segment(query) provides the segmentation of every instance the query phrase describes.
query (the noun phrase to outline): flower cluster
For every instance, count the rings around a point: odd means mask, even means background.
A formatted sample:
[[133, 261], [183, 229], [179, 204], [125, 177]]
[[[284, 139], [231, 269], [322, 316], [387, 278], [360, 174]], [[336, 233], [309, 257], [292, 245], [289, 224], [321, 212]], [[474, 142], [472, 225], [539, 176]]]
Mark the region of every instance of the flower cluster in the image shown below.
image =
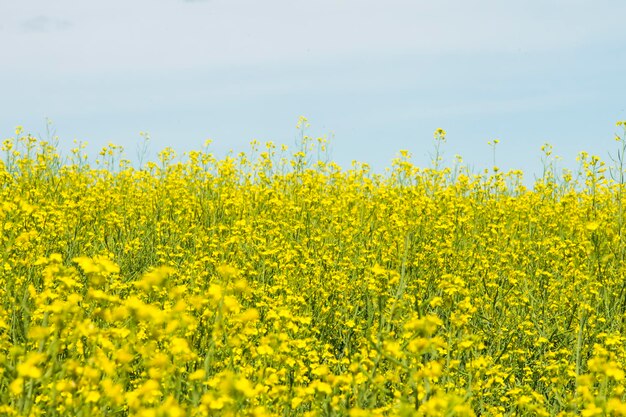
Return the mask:
[[312, 155], [323, 153], [327, 143], [303, 136], [300, 149], [290, 155], [288, 148], [252, 143], [252, 153], [217, 159], [205, 149], [179, 161], [171, 148], [161, 152], [158, 160], [137, 169], [120, 157], [121, 147], [110, 145], [90, 164], [80, 145], [64, 160], [54, 146], [18, 132], [2, 145], [5, 157], [0, 166], [0, 414], [12, 416], [118, 415], [123, 416], [385, 416], [626, 415], [626, 250], [623, 181], [616, 180], [623, 167], [608, 169], [598, 157], [580, 153], [580, 174], [556, 176], [550, 170], [529, 189], [524, 186], [520, 172], [495, 170], [481, 174], [442, 167], [439, 146], [445, 142], [446, 131], [434, 132], [437, 149], [432, 168], [417, 168], [403, 150], [386, 175], [373, 174], [364, 163], [347, 170]]

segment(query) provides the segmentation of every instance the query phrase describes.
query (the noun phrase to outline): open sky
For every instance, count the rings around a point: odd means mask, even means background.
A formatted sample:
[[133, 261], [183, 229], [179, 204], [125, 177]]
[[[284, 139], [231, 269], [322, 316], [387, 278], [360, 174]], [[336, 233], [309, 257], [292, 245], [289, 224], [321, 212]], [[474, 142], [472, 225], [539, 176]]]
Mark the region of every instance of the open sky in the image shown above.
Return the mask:
[[135, 156], [141, 130], [150, 132], [152, 155], [167, 145], [181, 152], [201, 148], [207, 137], [212, 139], [215, 154], [245, 150], [252, 139], [294, 145], [298, 116], [308, 116], [311, 136], [331, 136], [332, 158], [346, 168], [353, 159], [369, 163], [380, 172], [402, 148], [410, 151], [416, 164], [428, 165], [434, 129], [441, 127], [449, 132], [443, 155], [450, 162], [457, 153], [478, 170], [493, 164], [488, 140], [500, 139], [495, 160], [503, 169], [523, 169], [530, 175], [541, 170], [541, 145], [549, 141], [566, 166], [574, 166], [577, 151], [585, 150], [605, 158], [616, 149], [615, 122], [626, 118], [626, 3], [622, 0], [429, 1], [371, 0], [118, 0], [98, 1], [0, 0], [0, 138], [10, 137], [18, 124], [34, 135], [45, 137], [46, 118], [50, 119], [64, 149], [70, 149], [73, 138], [89, 142], [92, 152], [109, 142], [124, 145], [130, 158]]

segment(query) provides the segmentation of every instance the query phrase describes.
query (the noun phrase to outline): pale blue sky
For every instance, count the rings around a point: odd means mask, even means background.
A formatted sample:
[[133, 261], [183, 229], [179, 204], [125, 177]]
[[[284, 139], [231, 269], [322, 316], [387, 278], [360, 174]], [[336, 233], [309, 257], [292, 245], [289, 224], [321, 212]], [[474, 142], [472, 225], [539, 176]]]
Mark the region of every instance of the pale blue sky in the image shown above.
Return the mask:
[[75, 138], [88, 142], [94, 150], [111, 141], [125, 146], [129, 157], [134, 157], [140, 130], [151, 133], [153, 153], [168, 145], [182, 152], [200, 148], [211, 137], [215, 154], [247, 149], [251, 139], [293, 145], [298, 115], [309, 117], [311, 136], [332, 135], [332, 157], [346, 168], [353, 159], [369, 163], [378, 171], [387, 166], [400, 149], [409, 149], [420, 166], [428, 164], [433, 131], [440, 126], [448, 131], [449, 139], [444, 151], [448, 161], [457, 153], [477, 169], [492, 164], [487, 140], [500, 139], [496, 162], [503, 168], [537, 172], [541, 166], [539, 146], [550, 141], [566, 165], [573, 166], [576, 153], [582, 149], [606, 158], [615, 147], [616, 120], [626, 119], [626, 1], [528, 0], [521, 2], [488, 1], [250, 0], [126, 0], [92, 1], [0, 0], [0, 137], [9, 137], [17, 124], [36, 135], [44, 135], [46, 117], [51, 118], [65, 150]]

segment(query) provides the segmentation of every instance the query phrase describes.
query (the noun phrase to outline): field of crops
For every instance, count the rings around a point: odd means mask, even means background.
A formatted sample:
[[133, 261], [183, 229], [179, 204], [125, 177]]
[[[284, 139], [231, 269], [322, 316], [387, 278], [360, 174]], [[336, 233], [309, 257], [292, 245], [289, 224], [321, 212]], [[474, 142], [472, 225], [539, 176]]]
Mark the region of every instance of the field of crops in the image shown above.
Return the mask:
[[[617, 157], [607, 165], [598, 158], [581, 152], [578, 172], [555, 172], [550, 147], [544, 147], [546, 171], [531, 188], [524, 186], [521, 172], [501, 172], [495, 167], [473, 174], [461, 165], [445, 168], [437, 151], [430, 168], [414, 167], [407, 152], [401, 151], [385, 175], [373, 174], [364, 163], [343, 170], [323, 157], [325, 142], [304, 137], [299, 149], [253, 143], [249, 152], [217, 160], [207, 149], [178, 158], [167, 148], [140, 169], [131, 167], [114, 145], [102, 150], [97, 161], [88, 162], [80, 145], [65, 157], [53, 145], [19, 132], [4, 143], [0, 179], [0, 415], [65, 416], [393, 416], [626, 415], [626, 240], [624, 136], [616, 138]], [[445, 131], [435, 133], [435, 149], [445, 143]]]

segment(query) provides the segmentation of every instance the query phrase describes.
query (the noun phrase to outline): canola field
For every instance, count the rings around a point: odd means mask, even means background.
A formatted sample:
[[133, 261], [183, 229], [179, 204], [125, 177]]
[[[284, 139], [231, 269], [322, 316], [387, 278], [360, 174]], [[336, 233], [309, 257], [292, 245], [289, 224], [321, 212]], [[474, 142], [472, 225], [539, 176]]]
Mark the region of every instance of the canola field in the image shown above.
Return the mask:
[[526, 187], [520, 171], [502, 172], [495, 167], [474, 174], [461, 165], [445, 167], [438, 148], [445, 144], [445, 131], [437, 130], [432, 167], [415, 167], [403, 150], [385, 174], [373, 174], [365, 163], [342, 169], [324, 158], [325, 141], [304, 137], [297, 149], [254, 143], [249, 152], [216, 159], [207, 148], [178, 159], [169, 147], [141, 168], [133, 168], [115, 145], [103, 149], [96, 161], [89, 161], [81, 144], [64, 156], [53, 145], [19, 131], [3, 144], [0, 172], [0, 415], [15, 416], [508, 416], [583, 416], [626, 415], [626, 254], [624, 136], [617, 136], [617, 154], [608, 162], [581, 152], [578, 171], [557, 172], [550, 147], [544, 147], [545, 174]]

